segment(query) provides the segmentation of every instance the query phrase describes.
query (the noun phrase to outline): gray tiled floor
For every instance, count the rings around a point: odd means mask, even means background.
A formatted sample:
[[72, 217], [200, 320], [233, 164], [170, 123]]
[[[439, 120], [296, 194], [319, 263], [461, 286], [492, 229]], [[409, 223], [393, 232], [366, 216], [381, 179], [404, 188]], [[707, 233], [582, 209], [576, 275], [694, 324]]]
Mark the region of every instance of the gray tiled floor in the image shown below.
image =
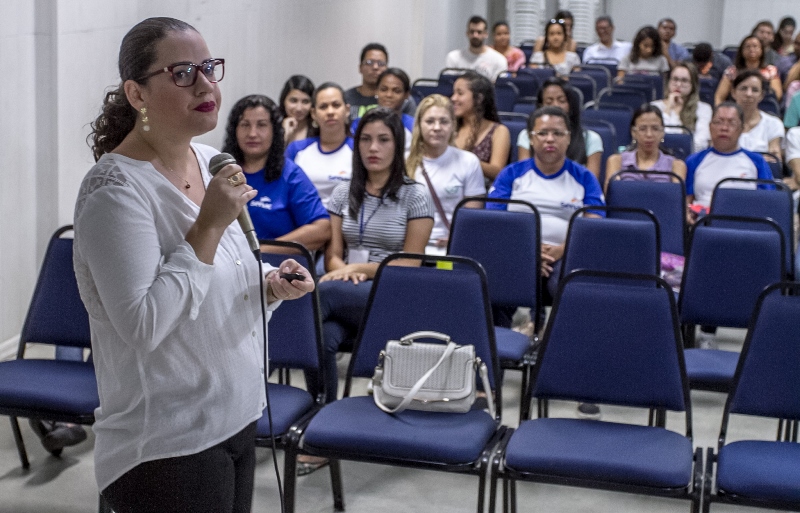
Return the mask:
[[[93, 454], [93, 435], [85, 443], [65, 450], [62, 458], [55, 458], [46, 453], [25, 422], [21, 423], [31, 462], [31, 470], [23, 471], [20, 466], [8, 420], [0, 419], [0, 513], [63, 513], [92, 512], [97, 510], [97, 493], [94, 477]], [[466, 512], [475, 510], [477, 495], [477, 478], [350, 462], [342, 462], [346, 509], [351, 513], [407, 511]], [[571, 512], [667, 512], [688, 511], [688, 502], [526, 483], [518, 485], [520, 511]], [[697, 392], [692, 394], [696, 446], [715, 446], [725, 396], [721, 394]], [[298, 481], [297, 513], [332, 512], [329, 473], [324, 469]], [[277, 488], [270, 453], [259, 448], [253, 511], [279, 512]], [[754, 437], [769, 439], [775, 435], [775, 423], [739, 418], [732, 425], [731, 436], [735, 438]], [[517, 425], [519, 373], [509, 373], [504, 391], [504, 422], [512, 427]], [[620, 408], [603, 407], [604, 419], [617, 418], [644, 422], [645, 414]], [[738, 348], [744, 334], [739, 330], [721, 330], [719, 335], [724, 347]], [[563, 403], [551, 405], [551, 416], [574, 416], [574, 404]], [[667, 426], [680, 431], [684, 419], [681, 415], [670, 415]], [[715, 505], [712, 512], [744, 512], [750, 509]], [[282, 469], [282, 453], [278, 455]]]

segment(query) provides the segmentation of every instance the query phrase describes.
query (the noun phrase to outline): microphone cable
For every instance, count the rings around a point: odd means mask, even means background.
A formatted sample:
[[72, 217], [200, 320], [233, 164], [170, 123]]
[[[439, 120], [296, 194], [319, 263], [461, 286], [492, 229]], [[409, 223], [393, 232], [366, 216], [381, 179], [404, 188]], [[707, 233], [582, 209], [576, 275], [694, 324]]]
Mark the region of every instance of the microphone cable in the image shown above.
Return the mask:
[[258, 263], [259, 274], [261, 310], [262, 316], [262, 332], [264, 341], [263, 364], [264, 381], [267, 407], [267, 416], [269, 424], [269, 433], [271, 444], [272, 459], [273, 461], [279, 495], [281, 513], [285, 513], [285, 509], [283, 489], [277, 459], [277, 449], [273, 429], [273, 424], [269, 392], [268, 381], [269, 373], [267, 327], [266, 304], [266, 288], [264, 280], [265, 276], [262, 270], [262, 263], [260, 250], [253, 251]]

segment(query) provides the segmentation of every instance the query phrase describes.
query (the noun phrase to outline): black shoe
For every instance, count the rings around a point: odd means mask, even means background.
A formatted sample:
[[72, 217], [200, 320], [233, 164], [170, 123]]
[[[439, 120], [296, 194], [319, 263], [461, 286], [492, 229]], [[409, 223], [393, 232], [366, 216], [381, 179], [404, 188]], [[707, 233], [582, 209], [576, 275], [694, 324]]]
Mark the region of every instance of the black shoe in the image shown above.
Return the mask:
[[64, 447], [72, 446], [80, 443], [87, 439], [87, 434], [84, 428], [79, 425], [68, 423], [48, 421], [33, 418], [28, 420], [32, 429], [40, 439], [43, 446], [46, 450], [55, 456], [60, 456]]
[[601, 414], [600, 409], [598, 405], [593, 403], [579, 403], [577, 407], [577, 414], [579, 418], [597, 420], [599, 419]]

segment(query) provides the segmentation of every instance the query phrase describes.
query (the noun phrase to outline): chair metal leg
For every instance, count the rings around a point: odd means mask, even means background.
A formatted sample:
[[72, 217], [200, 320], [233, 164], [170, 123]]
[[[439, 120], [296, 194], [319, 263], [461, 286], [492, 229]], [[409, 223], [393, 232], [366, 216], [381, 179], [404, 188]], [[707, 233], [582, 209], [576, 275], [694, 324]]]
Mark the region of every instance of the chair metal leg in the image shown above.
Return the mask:
[[530, 378], [530, 369], [526, 364], [521, 370], [522, 374], [522, 378], [520, 400], [520, 412], [519, 416], [520, 422], [530, 418], [530, 414], [531, 398], [527, 395], [528, 385], [528, 381]]
[[516, 484], [516, 480], [512, 479], [511, 478], [509, 486], [509, 493], [511, 509], [511, 513], [517, 513], [517, 503]]
[[283, 488], [285, 513], [294, 513], [295, 509], [296, 483], [296, 465], [297, 453], [289, 447], [286, 447], [284, 453], [284, 479]]
[[485, 471], [480, 473], [479, 478], [478, 492], [478, 496], [477, 513], [484, 513], [485, 489], [486, 473]]
[[334, 511], [341, 512], [345, 511], [342, 480], [341, 467], [340, 460], [331, 459], [329, 464], [334, 505]]
[[23, 469], [27, 470], [30, 466], [21, 432], [18, 421], [18, 417], [10, 417], [11, 426], [14, 436], [15, 441], [18, 451], [21, 463]]
[[98, 513], [113, 513], [113, 510], [105, 500], [102, 495], [98, 495], [99, 498]]

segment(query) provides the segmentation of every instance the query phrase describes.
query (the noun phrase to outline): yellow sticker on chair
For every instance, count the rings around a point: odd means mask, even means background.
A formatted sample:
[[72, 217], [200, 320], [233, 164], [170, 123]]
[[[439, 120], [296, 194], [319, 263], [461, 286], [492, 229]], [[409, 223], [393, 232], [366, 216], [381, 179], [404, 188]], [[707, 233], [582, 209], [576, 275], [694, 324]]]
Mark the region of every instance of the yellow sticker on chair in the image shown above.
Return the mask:
[[436, 268], [442, 270], [453, 270], [453, 262], [447, 261], [437, 261], [436, 264]]

